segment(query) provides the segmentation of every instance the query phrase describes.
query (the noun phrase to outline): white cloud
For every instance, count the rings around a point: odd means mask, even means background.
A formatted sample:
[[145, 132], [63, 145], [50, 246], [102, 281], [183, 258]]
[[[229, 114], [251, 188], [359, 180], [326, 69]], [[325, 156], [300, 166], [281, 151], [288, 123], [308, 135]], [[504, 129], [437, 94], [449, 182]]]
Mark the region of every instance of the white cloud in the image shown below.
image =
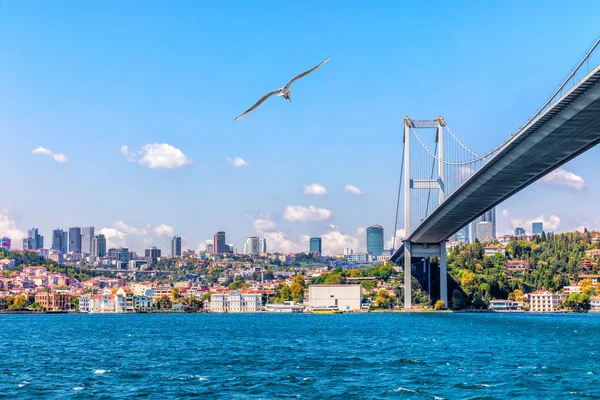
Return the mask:
[[22, 244], [21, 239], [25, 238], [27, 235], [25, 231], [18, 228], [16, 224], [16, 221], [12, 218], [8, 209], [0, 209], [0, 237], [7, 237], [11, 238], [12, 247], [16, 247], [17, 244]]
[[582, 177], [575, 174], [567, 171], [561, 168], [558, 168], [540, 179], [539, 181], [545, 183], [550, 183], [555, 185], [568, 187], [580, 190], [584, 189], [586, 186], [584, 179]]
[[272, 253], [276, 252], [283, 253], [292, 253], [304, 251], [308, 250], [306, 245], [302, 246], [305, 239], [303, 236], [299, 241], [291, 240], [288, 235], [281, 231], [274, 231], [270, 232], [265, 232], [264, 236], [267, 240], [267, 245], [268, 251]]
[[360, 195], [364, 194], [364, 192], [356, 186], [348, 184], [349, 185], [346, 185], [344, 189], [348, 192], [354, 195]]
[[32, 150], [32, 154], [46, 155], [52, 158], [58, 163], [59, 163], [63, 164], [68, 162], [68, 158], [62, 153], [55, 153], [48, 149], [40, 146]]
[[297, 205], [292, 206], [286, 206], [283, 218], [289, 221], [299, 222], [314, 221], [322, 221], [330, 219], [332, 217], [332, 213], [330, 210], [323, 208], [318, 208], [313, 206], [305, 207]]
[[236, 167], [248, 167], [251, 165], [248, 163], [242, 158], [238, 156], [233, 157], [235, 158], [227, 157], [226, 156], [226, 161], [232, 165]]
[[333, 255], [342, 254], [345, 248], [352, 248], [355, 252], [359, 250], [360, 242], [358, 238], [352, 235], [342, 233], [338, 230], [333, 230], [321, 236], [322, 242], [323, 254], [329, 255]]
[[113, 247], [128, 247], [127, 240], [127, 234], [114, 228], [103, 228], [97, 233], [102, 234], [106, 237], [107, 241], [107, 245], [112, 248]]
[[327, 191], [325, 187], [319, 184], [315, 183], [312, 184], [304, 185], [304, 194], [309, 195], [326, 195]]
[[275, 231], [273, 230], [275, 230], [277, 226], [275, 222], [267, 218], [258, 218], [253, 221], [253, 223], [254, 229], [259, 232]]
[[171, 226], [164, 224], [162, 224], [155, 227], [154, 230], [155, 233], [160, 236], [173, 236], [174, 232], [174, 230]]
[[[395, 249], [397, 249], [401, 246], [402, 242], [402, 240], [406, 237], [404, 229], [400, 229], [396, 231], [395, 245]], [[389, 240], [386, 241], [385, 246], [386, 249], [392, 249], [394, 246], [394, 236], [391, 236]]]
[[544, 215], [542, 215], [537, 218], [526, 222], [530, 227], [533, 222], [542, 222], [543, 224], [543, 230], [546, 232], [552, 232], [557, 230], [561, 222], [561, 220], [558, 216], [554, 215], [552, 215], [547, 219], [546, 220]]
[[191, 160], [178, 148], [166, 143], [145, 144], [138, 152], [131, 152], [127, 146], [121, 146], [121, 153], [127, 157], [128, 161], [133, 162], [137, 162], [139, 165], [148, 167], [152, 169], [161, 169], [159, 168], [170, 169], [179, 168], [191, 163]]
[[509, 216], [509, 212], [508, 209], [503, 209], [501, 213], [501, 214], [503, 217], [507, 217]]

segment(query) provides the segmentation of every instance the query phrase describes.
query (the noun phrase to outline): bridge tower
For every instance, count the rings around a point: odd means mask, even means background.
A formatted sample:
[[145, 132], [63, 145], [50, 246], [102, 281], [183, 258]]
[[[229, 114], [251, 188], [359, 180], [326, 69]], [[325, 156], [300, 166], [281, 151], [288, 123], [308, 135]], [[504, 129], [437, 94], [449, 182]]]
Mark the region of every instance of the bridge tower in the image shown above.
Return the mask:
[[[424, 270], [430, 268], [430, 257], [440, 257], [440, 297], [448, 306], [447, 283], [446, 246], [446, 241], [438, 243], [412, 243], [409, 239], [411, 232], [411, 190], [439, 190], [439, 205], [444, 201], [446, 192], [444, 178], [444, 155], [443, 128], [446, 124], [443, 118], [439, 117], [433, 120], [411, 120], [408, 116], [404, 120], [404, 194], [404, 222], [406, 239], [404, 241], [404, 301], [405, 309], [410, 309], [412, 305], [412, 291], [411, 287], [412, 275], [412, 258], [423, 259]], [[436, 129], [436, 142], [438, 150], [436, 178], [432, 174], [431, 179], [411, 179], [410, 148], [411, 129]]]

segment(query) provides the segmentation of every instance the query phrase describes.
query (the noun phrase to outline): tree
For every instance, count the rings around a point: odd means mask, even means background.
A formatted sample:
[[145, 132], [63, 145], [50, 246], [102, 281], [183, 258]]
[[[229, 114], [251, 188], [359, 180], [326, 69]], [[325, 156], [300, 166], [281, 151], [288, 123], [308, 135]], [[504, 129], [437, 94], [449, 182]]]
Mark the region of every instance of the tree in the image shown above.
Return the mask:
[[587, 295], [594, 295], [595, 293], [595, 288], [593, 284], [592, 283], [591, 279], [587, 278], [580, 281], [579, 284], [581, 288], [581, 292]]
[[304, 294], [305, 280], [303, 275], [296, 275], [293, 279], [290, 288], [291, 295], [294, 301], [298, 302], [302, 302], [304, 297]]
[[437, 300], [435, 304], [434, 305], [434, 309], [437, 310], [444, 310], [448, 307], [446, 307], [446, 303], [442, 300]]
[[382, 288], [377, 294], [375, 301], [375, 308], [389, 309], [394, 307], [396, 303], [396, 296], [392, 293]]
[[246, 288], [250, 286], [249, 284], [241, 280], [237, 280], [233, 282], [227, 287], [231, 290], [237, 290]]
[[464, 298], [464, 297], [461, 292], [457, 289], [454, 289], [452, 293], [452, 308], [455, 310], [459, 310], [465, 307]]
[[567, 297], [567, 298], [562, 304], [565, 308], [570, 309], [574, 311], [582, 311], [590, 309], [590, 298], [588, 295], [581, 293], [573, 293]]
[[463, 275], [461, 279], [461, 286], [462, 288], [467, 294], [472, 295], [477, 291], [478, 287], [477, 276], [472, 272], [468, 271], [463, 274]]
[[289, 301], [292, 300], [292, 294], [289, 286], [285, 285], [281, 285], [278, 289], [277, 294], [274, 299], [275, 304], [276, 303], [281, 303], [285, 301]]
[[79, 310], [79, 298], [77, 297], [72, 297], [71, 300], [71, 309], [74, 310]]

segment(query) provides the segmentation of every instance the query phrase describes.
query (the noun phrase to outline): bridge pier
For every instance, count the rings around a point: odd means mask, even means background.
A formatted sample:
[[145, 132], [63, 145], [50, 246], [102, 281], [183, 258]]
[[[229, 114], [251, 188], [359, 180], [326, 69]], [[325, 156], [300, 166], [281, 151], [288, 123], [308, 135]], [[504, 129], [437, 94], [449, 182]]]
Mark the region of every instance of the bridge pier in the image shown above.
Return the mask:
[[446, 251], [446, 242], [430, 244], [412, 243], [408, 241], [404, 241], [403, 263], [404, 267], [404, 308], [409, 310], [412, 306], [412, 288], [411, 284], [412, 280], [412, 264], [411, 260], [418, 259], [417, 268], [422, 265], [425, 271], [427, 268], [427, 278], [428, 282], [427, 287], [428, 292], [431, 293], [431, 266], [430, 257], [439, 257], [440, 261], [440, 298], [448, 306], [447, 270]]

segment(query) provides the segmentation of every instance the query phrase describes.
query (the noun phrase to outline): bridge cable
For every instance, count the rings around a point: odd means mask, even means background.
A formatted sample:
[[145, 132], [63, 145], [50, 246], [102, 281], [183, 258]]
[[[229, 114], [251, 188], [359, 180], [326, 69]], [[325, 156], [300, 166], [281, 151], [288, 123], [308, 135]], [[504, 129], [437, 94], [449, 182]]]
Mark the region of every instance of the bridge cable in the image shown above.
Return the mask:
[[[431, 190], [431, 188], [429, 188], [428, 192], [427, 203], [425, 213], [425, 218], [427, 218], [430, 200]], [[435, 166], [435, 160], [436, 162], [435, 158], [432, 162], [431, 174], [430, 179], [433, 179], [434, 170]], [[436, 142], [434, 151], [436, 155], [437, 153], [438, 147], [438, 143]]]
[[398, 218], [399, 209], [400, 197], [402, 185], [403, 170], [404, 164], [404, 151], [405, 146], [402, 146], [402, 150], [401, 167], [399, 183], [398, 190], [397, 202], [396, 211], [395, 223], [394, 228], [393, 244], [392, 248], [395, 253], [395, 247], [396, 237]]

